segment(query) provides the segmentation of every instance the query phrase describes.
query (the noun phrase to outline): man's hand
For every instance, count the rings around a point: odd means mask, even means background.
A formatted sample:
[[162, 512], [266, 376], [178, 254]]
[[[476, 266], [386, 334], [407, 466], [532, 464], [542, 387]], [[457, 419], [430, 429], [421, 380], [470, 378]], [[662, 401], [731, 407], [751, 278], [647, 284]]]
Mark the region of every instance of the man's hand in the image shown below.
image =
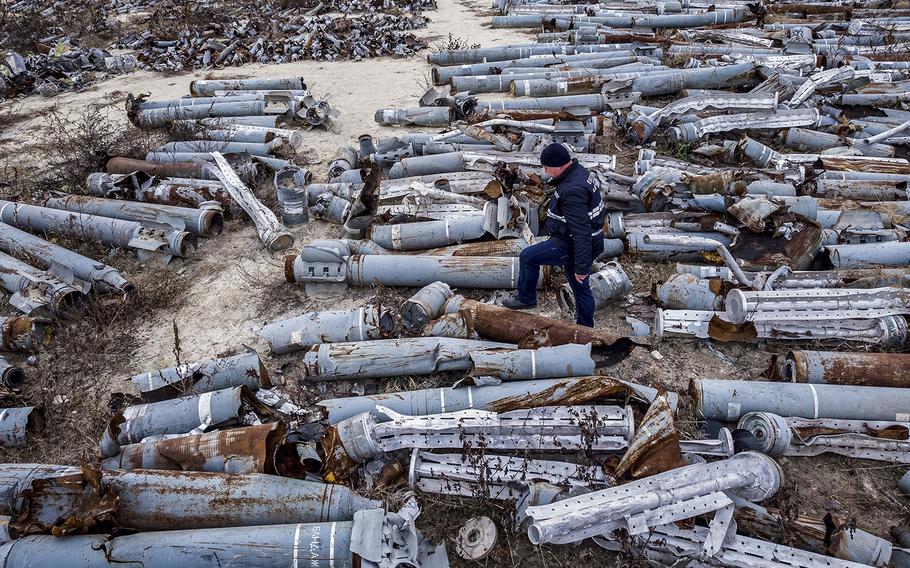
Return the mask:
[[588, 275], [575, 274], [575, 278], [576, 280], [579, 284], [584, 282]]

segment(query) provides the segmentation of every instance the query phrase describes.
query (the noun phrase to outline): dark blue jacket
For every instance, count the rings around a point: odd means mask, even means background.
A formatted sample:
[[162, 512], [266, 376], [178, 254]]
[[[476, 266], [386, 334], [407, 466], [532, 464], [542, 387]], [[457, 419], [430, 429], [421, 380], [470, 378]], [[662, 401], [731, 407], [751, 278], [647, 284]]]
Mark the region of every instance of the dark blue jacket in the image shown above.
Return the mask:
[[573, 165], [560, 176], [549, 183], [557, 187], [551, 198], [545, 227], [551, 238], [572, 253], [575, 274], [590, 274], [595, 251], [603, 251], [603, 227], [606, 211], [602, 205], [600, 192], [589, 180], [589, 171], [573, 159]]

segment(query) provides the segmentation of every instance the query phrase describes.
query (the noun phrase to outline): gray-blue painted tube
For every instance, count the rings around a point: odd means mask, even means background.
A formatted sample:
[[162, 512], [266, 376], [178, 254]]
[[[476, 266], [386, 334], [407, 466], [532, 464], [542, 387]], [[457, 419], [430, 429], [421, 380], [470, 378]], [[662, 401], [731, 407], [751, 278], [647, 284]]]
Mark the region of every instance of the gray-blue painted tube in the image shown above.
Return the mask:
[[647, 74], [635, 79], [629, 89], [634, 92], [641, 92], [643, 96], [655, 96], [675, 93], [685, 88], [725, 88], [756, 83], [758, 80], [754, 74], [754, 63], [743, 63], [721, 67], [712, 67], [680, 70], [665, 74], [661, 73]]
[[454, 294], [449, 286], [443, 282], [438, 281], [427, 285], [403, 303], [400, 309], [402, 324], [410, 330], [415, 331], [423, 329], [430, 321], [434, 320], [440, 316], [447, 301], [452, 298]]
[[183, 152], [196, 153], [216, 152], [227, 153], [233, 153], [246, 152], [252, 155], [263, 156], [269, 156], [276, 148], [281, 146], [281, 140], [266, 144], [239, 142], [228, 142], [216, 140], [193, 140], [195, 141], [177, 142], [170, 142], [160, 147], [156, 152], [161, 153], [179, 153]]
[[559, 13], [554, 14], [550, 13], [526, 15], [493, 16], [493, 27], [537, 27], [551, 20], [571, 22], [572, 26], [587, 22], [599, 24], [609, 28], [684, 28], [708, 26], [742, 22], [749, 14], [749, 10], [741, 9], [721, 9], [713, 11], [690, 14], [667, 14], [663, 15], [637, 14], [630, 16], [590, 17]]
[[447, 126], [452, 120], [452, 108], [447, 107], [425, 107], [402, 109], [380, 109], [375, 112], [374, 119], [377, 123], [385, 125], [397, 125], [402, 126], [406, 125], [427, 126]]
[[10, 294], [9, 303], [26, 315], [69, 317], [77, 316], [83, 311], [87, 298], [82, 291], [68, 284], [61, 279], [0, 251], [0, 286]]
[[386, 378], [400, 376], [427, 375], [447, 371], [467, 371], [471, 366], [470, 351], [490, 349], [516, 349], [515, 344], [465, 339], [441, 337], [414, 337], [394, 339], [380, 339], [369, 341], [342, 343], [324, 343], [314, 346], [304, 355], [303, 362], [306, 379], [313, 381], [346, 380], [369, 378]]
[[393, 179], [400, 178], [465, 171], [463, 154], [460, 152], [447, 153], [405, 158], [395, 164], [390, 168], [389, 177]]
[[318, 183], [310, 184], [306, 186], [307, 199], [308, 205], [315, 205], [319, 199], [319, 196], [325, 193], [330, 193], [338, 197], [347, 201], [353, 201], [366, 184], [361, 183]]
[[[644, 96], [655, 96], [676, 93], [683, 89], [698, 86], [717, 88], [738, 86], [758, 82], [752, 72], [755, 67], [750, 63], [729, 66], [676, 70], [663, 67], [658, 67], [636, 71], [624, 71], [618, 74], [605, 73], [582, 79], [566, 80], [555, 78], [533, 79], [516, 81], [509, 87], [514, 96], [551, 96], [569, 92], [582, 93], [586, 92], [595, 93], [600, 92], [601, 87], [612, 80], [633, 80], [627, 90], [633, 92], [640, 92]], [[583, 85], [578, 84], [583, 81]]]
[[19, 496], [23, 490], [31, 488], [31, 481], [64, 475], [71, 475], [80, 473], [81, 469], [76, 467], [48, 464], [26, 463], [5, 463], [0, 465], [0, 506], [5, 510], [20, 510], [22, 500]]
[[[834, 134], [801, 128], [789, 128], [783, 142], [787, 146], [803, 152], [812, 151], [816, 152], [844, 145], [844, 141], [838, 136]], [[882, 157], [893, 157], [896, 149], [891, 145], [876, 143], [858, 143], [853, 145], [854, 149], [858, 150], [862, 155]]]
[[267, 370], [255, 350], [251, 350], [234, 356], [199, 361], [175, 367], [160, 369], [135, 375], [130, 378], [144, 401], [156, 401], [208, 392], [240, 386], [244, 386], [253, 391], [262, 388], [272, 387]]
[[[234, 142], [264, 144], [271, 142], [277, 137], [275, 133], [264, 129], [260, 130], [220, 129], [207, 129], [190, 136], [198, 141], [207, 141], [213, 144], [215, 141], [226, 142]], [[197, 149], [199, 145], [193, 145]]]
[[196, 248], [196, 237], [184, 231], [147, 228], [137, 222], [83, 214], [0, 200], [0, 218], [3, 222], [20, 228], [47, 233], [53, 233], [87, 241], [98, 241], [111, 246], [137, 249], [140, 253], [149, 252], [186, 257]]
[[170, 122], [175, 120], [198, 119], [212, 117], [241, 117], [261, 115], [265, 114], [266, 104], [264, 100], [245, 100], [247, 101], [227, 102], [205, 105], [197, 105], [193, 106], [158, 108], [138, 111], [136, 115], [136, 124], [143, 128], [149, 128], [163, 126]]
[[272, 128], [280, 128], [282, 115], [261, 115], [259, 116], [215, 117], [198, 119], [199, 124], [211, 127], [223, 128], [233, 125]]
[[[543, 55], [532, 58], [515, 59], [504, 61], [488, 62], [437, 67], [432, 70], [433, 83], [438, 85], [447, 84], [453, 77], [460, 76], [487, 75], [497, 74], [507, 69], [554, 67], [587, 67], [591, 62], [636, 56], [636, 48], [641, 46], [628, 45], [618, 47], [614, 50], [600, 53], [589, 53], [574, 55]], [[656, 58], [661, 58], [663, 51], [659, 49], [648, 50], [648, 54]]]
[[758, 48], [735, 46], [700, 44], [690, 44], [688, 45], [676, 45], [670, 46], [667, 52], [668, 56], [679, 55], [730, 55], [734, 54], [741, 55], [781, 55], [780, 50], [771, 48]]
[[894, 93], [868, 94], [864, 93], [854, 94], [844, 94], [833, 97], [835, 103], [846, 106], [867, 106], [878, 107], [895, 105], [910, 100], [910, 90]]
[[510, 82], [519, 80], [534, 79], [586, 77], [606, 72], [601, 70], [637, 62], [641, 57], [629, 56], [603, 60], [604, 65], [593, 68], [563, 68], [563, 67], [532, 72], [530, 67], [527, 73], [520, 68], [513, 69], [516, 73], [507, 73], [467, 76], [454, 76], [450, 78], [449, 82], [453, 94], [459, 92], [481, 93], [496, 92], [508, 92], [510, 88]]
[[119, 445], [138, 443], [148, 436], [167, 434], [185, 434], [201, 427], [205, 429], [234, 424], [239, 421], [241, 409], [244, 403], [253, 404], [255, 400], [245, 387], [236, 387], [152, 403], [130, 406], [123, 410], [122, 416], [114, 416], [103, 436], [100, 444], [102, 457], [111, 457], [119, 452]]
[[856, 244], [834, 245], [825, 247], [829, 254], [832, 262], [836, 268], [864, 268], [878, 266], [910, 266], [910, 242], [903, 242], [891, 241], [891, 242]]
[[116, 517], [119, 526], [140, 530], [170, 530], [232, 526], [245, 527], [283, 523], [340, 521], [352, 519], [356, 511], [381, 506], [380, 502], [361, 497], [346, 487], [264, 474], [248, 474], [238, 475], [210, 472], [157, 472], [153, 470], [141, 470], [132, 472], [104, 471], [101, 485], [120, 497]]
[[195, 97], [214, 96], [215, 91], [230, 90], [307, 90], [307, 86], [302, 77], [293, 78], [262, 78], [215, 80], [195, 80], [190, 83], [190, 93]]
[[385, 249], [399, 251], [425, 250], [478, 239], [485, 235], [483, 214], [449, 219], [391, 225], [375, 225], [371, 227], [368, 237]]
[[41, 432], [44, 427], [44, 420], [42, 411], [33, 407], [19, 407], [15, 408], [0, 408], [0, 447], [13, 448], [25, 447], [28, 442], [28, 436]]
[[[487, 289], [516, 289], [519, 271], [518, 257], [437, 256], [415, 255], [352, 255], [340, 260], [337, 265], [341, 281], [353, 285], [367, 285], [378, 284], [397, 287], [422, 287], [439, 280], [454, 288], [461, 287]], [[286, 278], [293, 282], [308, 283], [326, 282], [326, 278], [318, 275], [314, 277], [309, 269], [310, 263], [297, 256], [289, 256], [286, 260]], [[544, 276], [542, 272], [538, 287], [542, 285]], [[321, 267], [326, 263], [316, 263]]]
[[352, 310], [335, 310], [311, 312], [265, 325], [257, 334], [269, 342], [272, 353], [283, 354], [321, 343], [347, 342], [372, 340], [390, 336], [393, 330], [393, 320], [390, 309], [371, 304]]
[[[434, 142], [430, 139], [438, 135], [434, 133], [409, 133], [402, 134], [401, 141], [407, 144], [412, 144], [416, 147], [420, 147]], [[461, 134], [450, 138], [446, 138], [444, 142], [457, 144], [490, 145], [488, 141], [479, 140], [463, 134]]]
[[[632, 94], [609, 95], [597, 94], [581, 94], [577, 95], [559, 96], [540, 98], [528, 98], [506, 99], [482, 102], [478, 104], [478, 110], [488, 110], [492, 111], [507, 110], [562, 110], [569, 107], [586, 107], [592, 111], [599, 112], [610, 110], [611, 106]], [[633, 102], [638, 99], [632, 98]]]
[[729, 246], [732, 242], [729, 236], [713, 232], [704, 232], [702, 233], [676, 233], [658, 234], [630, 233], [626, 235], [627, 251], [630, 255], [639, 255], [643, 260], [654, 261], [672, 260], [690, 261], [703, 260], [706, 254], [714, 255], [718, 244]]
[[[595, 310], [608, 304], [625, 298], [631, 290], [632, 286], [631, 282], [619, 263], [615, 261], [611, 261], [590, 276], [589, 281], [592, 294], [594, 298]], [[569, 283], [564, 283], [557, 291], [557, 300], [561, 308], [568, 311], [575, 311], [575, 304], [574, 293]], [[612, 240], [605, 239], [605, 243]], [[616, 239], [621, 244], [622, 240]], [[612, 256], [619, 256], [620, 253]]]
[[50, 198], [45, 201], [46, 207], [79, 213], [132, 221], [168, 225], [179, 230], [185, 230], [196, 235], [206, 237], [214, 237], [219, 235], [223, 228], [223, 215], [220, 206], [214, 207], [193, 208], [147, 203], [71, 194], [61, 198]]
[[438, 142], [428, 142], [420, 147], [420, 153], [423, 155], [435, 155], [463, 151], [495, 151], [498, 149], [491, 143], [483, 141], [474, 140], [468, 143]]
[[61, 568], [109, 568], [113, 566], [128, 568], [217, 568], [225, 566], [255, 566], [259, 568], [353, 568], [354, 558], [350, 548], [354, 522], [346, 522], [273, 525], [266, 526], [138, 533], [114, 538], [104, 535], [73, 535], [60, 538], [48, 535], [27, 536], [5, 544], [0, 549], [0, 567], [5, 568], [44, 568], [50, 566]]
[[135, 291], [135, 286], [124, 277], [117, 269], [59, 246], [5, 223], [0, 223], [0, 249], [12, 255], [25, 254], [37, 260], [45, 269], [71, 284], [83, 282], [95, 287], [100, 293], [114, 293], [129, 294]]
[[295, 166], [287, 168], [283, 168], [275, 172], [274, 182], [283, 224], [292, 226], [301, 225], [309, 222], [308, 196], [306, 185], [310, 175], [308, 171]]
[[768, 412], [787, 417], [846, 419], [855, 420], [907, 421], [910, 410], [910, 389], [898, 388], [824, 384], [787, 383], [777, 382], [703, 379], [693, 379], [688, 389], [695, 403], [696, 412], [706, 419], [725, 421], [737, 421], [745, 414], [751, 412]]
[[[502, 384], [478, 387], [470, 386], [459, 388], [449, 387], [385, 393], [376, 395], [321, 400], [317, 404], [327, 410], [329, 423], [333, 424], [368, 411], [379, 421], [389, 421], [388, 415], [374, 411], [378, 404], [398, 413], [413, 416], [422, 416], [471, 409], [502, 411], [541, 406], [566, 404], [567, 397], [577, 396], [571, 399], [574, 404], [605, 397], [612, 391], [614, 396], [624, 390], [643, 400], [652, 401], [658, 395], [655, 389], [626, 381], [597, 376], [593, 377], [506, 382]], [[678, 397], [673, 393], [669, 393], [671, 406], [675, 407]], [[624, 393], [618, 396], [625, 399]]]
[[5, 358], [0, 355], [0, 382], [7, 387], [14, 388], [19, 388], [26, 382], [26, 376], [24, 370], [13, 364]]
[[185, 97], [177, 99], [147, 100], [136, 104], [135, 108], [141, 111], [145, 111], [159, 109], [178, 109], [188, 107], [217, 104], [262, 100], [262, 97], [256, 94], [250, 93], [229, 97]]
[[525, 46], [510, 46], [479, 48], [475, 49], [441, 51], [428, 54], [427, 61], [432, 64], [450, 66], [486, 62], [495, 62], [529, 58], [535, 56], [564, 56], [594, 53], [613, 52], [625, 49], [633, 49], [639, 45], [632, 44], [561, 45], [530, 44]]

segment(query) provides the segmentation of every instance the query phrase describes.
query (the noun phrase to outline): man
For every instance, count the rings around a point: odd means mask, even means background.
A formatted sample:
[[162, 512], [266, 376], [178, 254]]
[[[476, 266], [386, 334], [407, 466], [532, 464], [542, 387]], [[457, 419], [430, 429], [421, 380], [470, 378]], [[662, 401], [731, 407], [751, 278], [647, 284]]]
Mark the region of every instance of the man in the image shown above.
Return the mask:
[[546, 147], [541, 154], [541, 161], [545, 174], [553, 178], [549, 183], [556, 187], [550, 201], [545, 228], [550, 237], [546, 240], [526, 247], [520, 254], [520, 269], [517, 293], [503, 300], [501, 305], [514, 309], [524, 309], [536, 306], [536, 291], [541, 265], [560, 265], [564, 267], [566, 277], [574, 293], [576, 308], [576, 323], [593, 328], [594, 312], [594, 301], [589, 282], [593, 260], [603, 253], [603, 226], [606, 213], [602, 205], [599, 190], [589, 183], [589, 171], [571, 157], [565, 146], [553, 143]]

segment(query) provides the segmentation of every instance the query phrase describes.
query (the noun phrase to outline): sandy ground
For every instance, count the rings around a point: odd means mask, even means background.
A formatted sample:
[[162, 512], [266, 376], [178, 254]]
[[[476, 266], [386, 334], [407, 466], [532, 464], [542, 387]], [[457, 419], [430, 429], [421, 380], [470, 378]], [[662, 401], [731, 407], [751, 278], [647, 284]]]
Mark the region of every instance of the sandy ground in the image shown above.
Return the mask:
[[[195, 259], [173, 262], [167, 270], [175, 272], [185, 284], [185, 296], [166, 309], [149, 309], [124, 333], [130, 336], [129, 347], [116, 365], [96, 364], [91, 380], [115, 391], [128, 388], [122, 381], [132, 374], [175, 364], [175, 327], [178, 333], [181, 358], [186, 361], [237, 350], [246, 344], [268, 353], [255, 331], [267, 322], [312, 310], [353, 307], [363, 304], [375, 291], [352, 288], [339, 297], [309, 298], [299, 286], [283, 283], [283, 255], [265, 252], [248, 220], [230, 221], [223, 235], [203, 243]], [[281, 65], [251, 66], [169, 76], [142, 72], [100, 83], [83, 93], [65, 93], [53, 99], [30, 98], [18, 104], [21, 111], [35, 114], [54, 106], [66, 113], [75, 113], [90, 104], [123, 99], [127, 93], [149, 92], [153, 100], [186, 96], [190, 80], [197, 78], [267, 77], [301, 76], [318, 96], [323, 96], [343, 113], [332, 131], [308, 131], [305, 143], [320, 163], [310, 167], [319, 179], [324, 179], [328, 161], [339, 146], [355, 143], [358, 134], [369, 133], [377, 137], [393, 135], [403, 130], [378, 126], [372, 119], [377, 108], [414, 106], [423, 92], [430, 67], [423, 58], [401, 59], [383, 58], [353, 62], [303, 62]], [[800, 512], [820, 516], [832, 509], [846, 518], [856, 518], [859, 526], [884, 536], [890, 526], [903, 521], [908, 508], [897, 496], [896, 481], [906, 468], [842, 458], [784, 460], [788, 492], [799, 494]], [[609, 372], [614, 376], [679, 391], [682, 395], [690, 379], [700, 377], [742, 379], [755, 378], [766, 368], [769, 356], [762, 345], [715, 345], [705, 342], [676, 340], [655, 343], [651, 349], [639, 349]], [[495, 30], [490, 27], [488, 0], [440, 1], [438, 11], [428, 12], [429, 27], [416, 32], [432, 44], [445, 40], [449, 34], [483, 46], [534, 41], [529, 35], [513, 30]], [[660, 282], [673, 271], [672, 266], [622, 261], [636, 286], [631, 303], [598, 311], [597, 327], [628, 334], [625, 316], [631, 313], [649, 322], [654, 310], [647, 299], [652, 282]], [[571, 560], [535, 551], [530, 559], [516, 558], [510, 545], [508, 558], [484, 565], [570, 566], [589, 561], [606, 566], [608, 556], [596, 549], [567, 547], [561, 549]], [[0, 152], [40, 136], [50, 136], [39, 119], [21, 122], [0, 135]], [[470, 516], [472, 511], [429, 499], [438, 505], [426, 512], [424, 521], [433, 524], [444, 519], [448, 527]], [[278, 360], [265, 358], [274, 376], [293, 388], [300, 373], [295, 369], [299, 356], [291, 355]], [[337, 226], [314, 222], [293, 231], [297, 239], [296, 248], [314, 238], [332, 238], [341, 234]], [[552, 291], [542, 296], [538, 313], [569, 319], [570, 314], [560, 313]], [[681, 414], [680, 428], [691, 429], [690, 414]], [[37, 459], [33, 455], [11, 455], [8, 459]], [[408, 290], [395, 290], [394, 297], [408, 297]], [[449, 547], [454, 567], [460, 565]], [[454, 536], [455, 528], [440, 536]]]
[[[370, 133], [375, 137], [392, 136], [405, 130], [377, 125], [372, 116], [378, 108], [417, 106], [417, 100], [425, 90], [431, 67], [425, 60], [426, 50], [421, 58], [400, 59], [382, 58], [357, 61], [317, 62], [309, 61], [278, 65], [254, 65], [169, 76], [144, 71], [99, 83], [83, 93], [66, 93], [49, 100], [33, 96], [21, 102], [21, 112], [37, 114], [54, 106], [65, 112], [78, 112], [85, 106], [123, 98], [126, 94], [150, 93], [150, 99], [171, 99], [186, 96], [193, 78], [303, 77], [313, 94], [325, 98], [342, 113], [332, 130], [313, 129], [305, 134], [306, 155], [320, 161], [310, 167], [317, 179], [325, 179], [327, 165], [339, 147], [355, 143], [359, 134]], [[283, 256], [261, 251], [258, 239], [250, 223], [234, 223], [219, 237], [201, 246], [196, 259], [174, 267], [191, 282], [188, 302], [179, 312], [150, 319], [137, 331], [142, 347], [135, 355], [132, 368], [120, 372], [131, 373], [172, 364], [173, 320], [179, 328], [184, 356], [191, 358], [207, 357], [242, 344], [257, 345], [255, 330], [274, 317], [328, 307], [323, 302], [298, 304], [273, 297], [263, 304], [249, 299], [257, 283], [281, 279]], [[448, 35], [484, 45], [531, 42], [529, 35], [513, 30], [493, 30], [482, 13], [490, 9], [483, 0], [439, 3], [439, 10], [426, 12], [430, 20], [428, 27], [415, 32], [432, 46], [447, 41]], [[294, 231], [298, 247], [313, 238], [332, 238], [341, 234], [337, 227], [314, 222]], [[40, 127], [40, 120], [21, 122], [0, 137], [12, 145]], [[296, 297], [303, 293], [290, 289], [279, 289], [281, 293]], [[286, 312], [276, 312], [276, 306], [286, 306]]]

